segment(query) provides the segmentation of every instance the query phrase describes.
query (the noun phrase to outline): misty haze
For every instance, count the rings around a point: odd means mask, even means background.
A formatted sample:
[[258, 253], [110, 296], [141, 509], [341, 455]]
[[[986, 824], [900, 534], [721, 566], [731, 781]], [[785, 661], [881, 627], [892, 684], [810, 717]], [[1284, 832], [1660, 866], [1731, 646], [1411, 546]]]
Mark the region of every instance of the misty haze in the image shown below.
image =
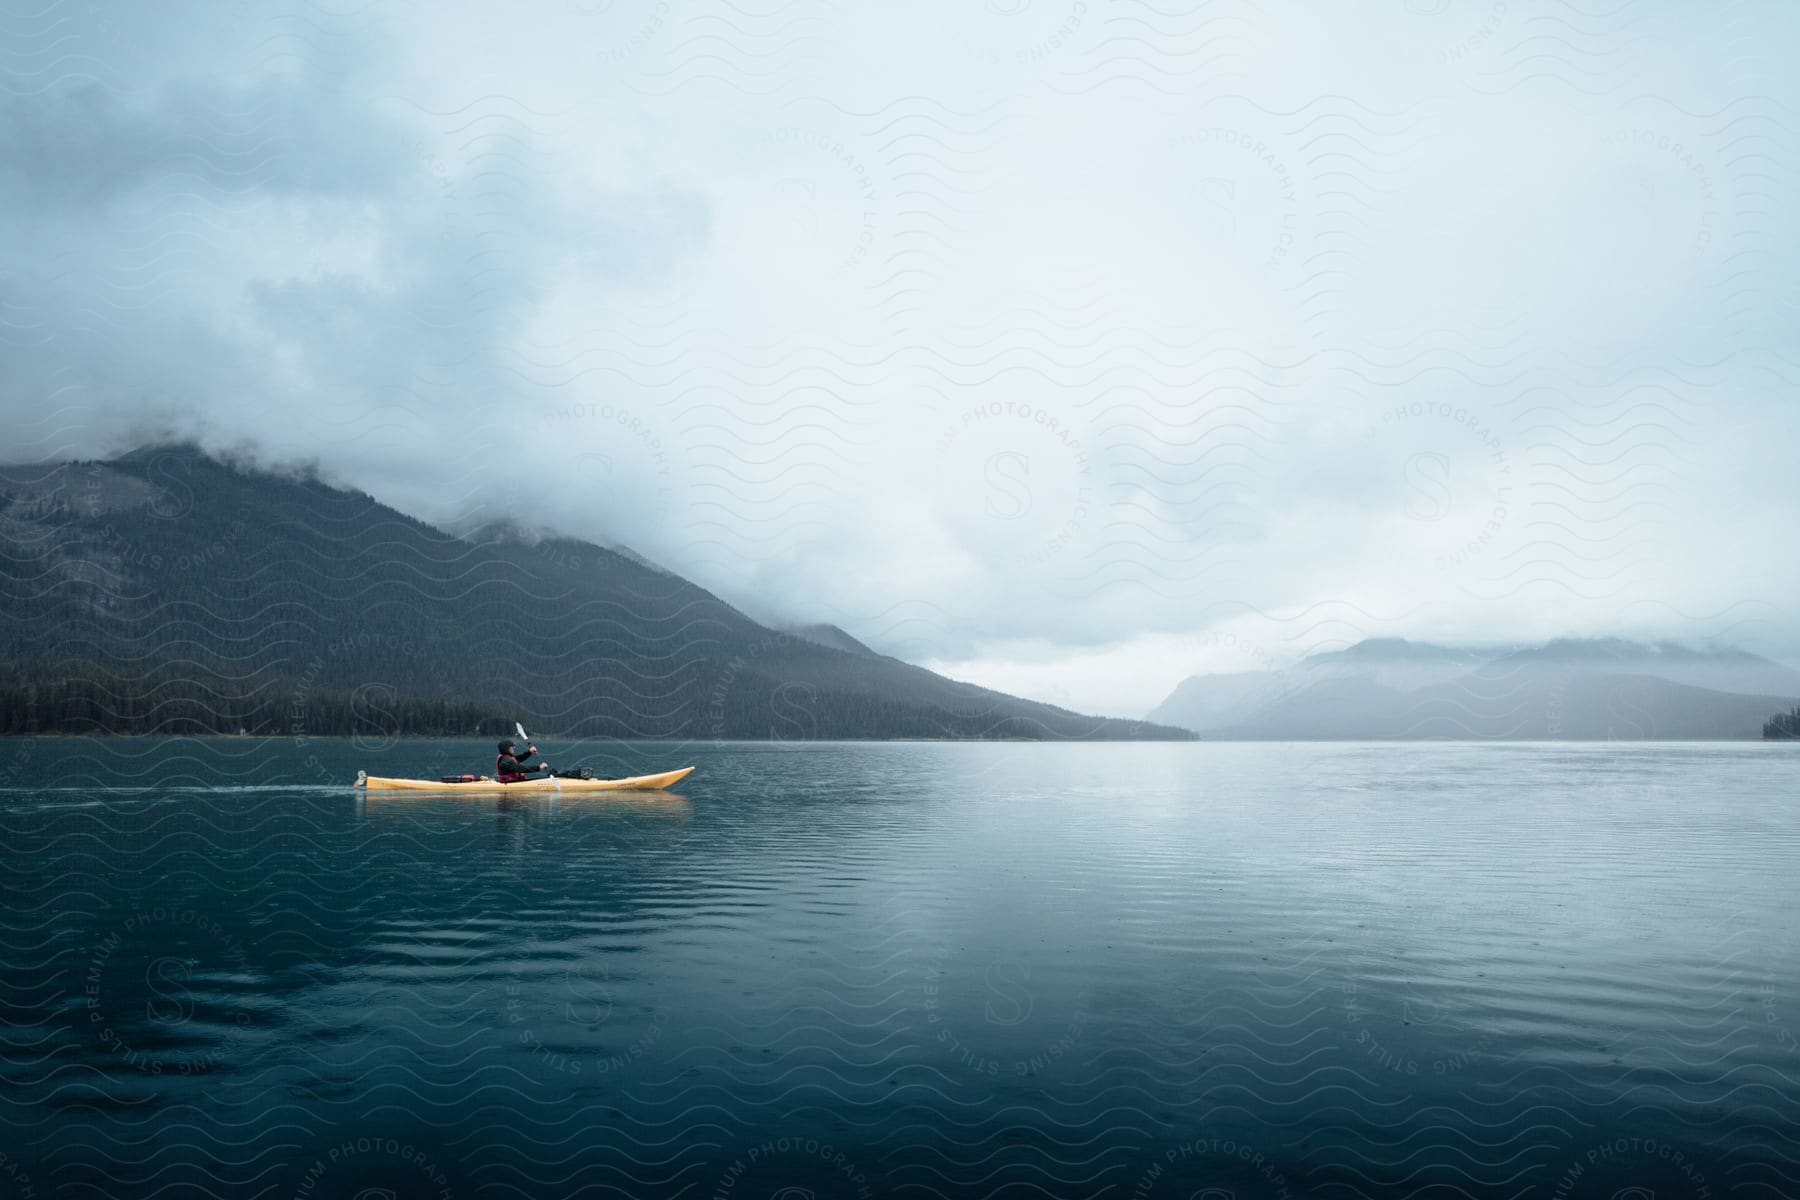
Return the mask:
[[0, 14], [0, 808], [11, 897], [0, 930], [0, 1192], [28, 1196], [1208, 1197], [1780, 1197], [1800, 1190], [1800, 655], [1796, 375], [1800, 372], [1799, 17], [1785, 5], [1368, 0], [1335, 9], [1237, 0], [970, 0], [903, 5], [563, 0], [528, 6], [53, 1]]

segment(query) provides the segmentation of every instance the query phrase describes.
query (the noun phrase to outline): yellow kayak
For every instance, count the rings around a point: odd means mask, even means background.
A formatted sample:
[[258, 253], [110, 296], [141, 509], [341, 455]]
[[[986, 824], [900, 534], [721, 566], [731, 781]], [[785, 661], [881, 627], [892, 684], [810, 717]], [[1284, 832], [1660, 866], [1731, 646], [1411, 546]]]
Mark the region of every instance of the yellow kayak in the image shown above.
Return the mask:
[[688, 767], [664, 773], [610, 780], [545, 777], [535, 778], [512, 783], [502, 783], [484, 776], [469, 782], [448, 782], [366, 776], [360, 770], [354, 786], [371, 791], [494, 792], [540, 791], [545, 792], [574, 792], [666, 789], [689, 775], [696, 768]]

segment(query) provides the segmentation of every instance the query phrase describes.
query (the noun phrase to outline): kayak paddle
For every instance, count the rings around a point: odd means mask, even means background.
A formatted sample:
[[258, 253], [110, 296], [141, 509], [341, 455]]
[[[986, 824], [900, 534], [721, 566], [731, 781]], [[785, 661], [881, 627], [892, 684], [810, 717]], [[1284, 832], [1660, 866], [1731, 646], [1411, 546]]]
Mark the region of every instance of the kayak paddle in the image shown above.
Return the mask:
[[515, 722], [515, 729], [519, 737], [523, 743], [522, 749], [534, 749], [534, 745], [520, 722]]

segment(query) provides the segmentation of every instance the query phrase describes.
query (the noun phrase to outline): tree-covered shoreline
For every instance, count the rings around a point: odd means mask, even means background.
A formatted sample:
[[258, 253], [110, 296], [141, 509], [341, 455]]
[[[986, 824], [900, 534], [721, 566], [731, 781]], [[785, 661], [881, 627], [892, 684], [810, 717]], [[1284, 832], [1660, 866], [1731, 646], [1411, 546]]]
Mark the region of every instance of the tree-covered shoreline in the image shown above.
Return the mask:
[[165, 670], [137, 676], [89, 665], [73, 668], [61, 665], [12, 671], [0, 682], [0, 735], [70, 734], [195, 736], [200, 735], [399, 737], [498, 736], [512, 731], [513, 716], [490, 704], [404, 696], [384, 686], [345, 690], [315, 687], [283, 676], [201, 678]]

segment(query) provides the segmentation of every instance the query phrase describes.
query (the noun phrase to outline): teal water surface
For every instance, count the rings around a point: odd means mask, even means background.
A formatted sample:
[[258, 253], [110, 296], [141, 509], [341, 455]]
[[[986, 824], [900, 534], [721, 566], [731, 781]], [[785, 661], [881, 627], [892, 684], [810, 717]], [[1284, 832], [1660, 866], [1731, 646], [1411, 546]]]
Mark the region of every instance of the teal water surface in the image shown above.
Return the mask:
[[1448, 1196], [1628, 1198], [1800, 1196], [1800, 761], [1790, 746], [1745, 744], [1447, 745], [610, 744], [546, 749], [614, 775], [698, 766], [675, 794], [356, 795], [353, 773], [434, 776], [491, 762], [488, 743], [37, 739], [0, 742], [6, 923], [0, 941], [0, 1195], [147, 1196], [1081, 1197]]

